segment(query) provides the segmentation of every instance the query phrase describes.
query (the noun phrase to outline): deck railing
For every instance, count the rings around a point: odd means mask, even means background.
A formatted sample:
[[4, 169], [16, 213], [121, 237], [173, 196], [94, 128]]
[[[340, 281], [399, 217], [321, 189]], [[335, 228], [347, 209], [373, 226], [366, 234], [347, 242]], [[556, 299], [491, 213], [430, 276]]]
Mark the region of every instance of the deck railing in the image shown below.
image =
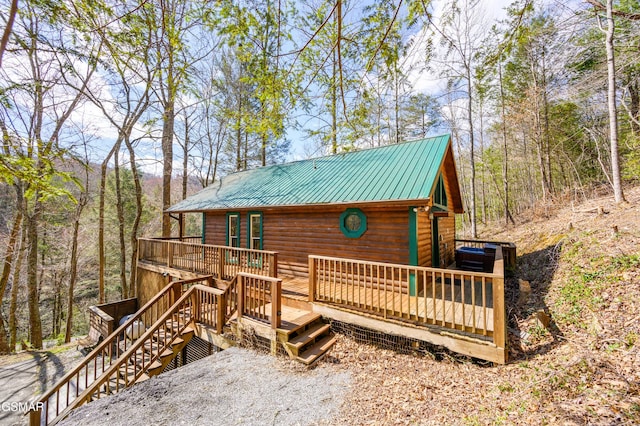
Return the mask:
[[[129, 350], [133, 344], [131, 339], [127, 337], [127, 330], [130, 336], [136, 323], [144, 323], [145, 329], [157, 322], [176, 301], [181, 297], [183, 285], [197, 282], [211, 284], [212, 277], [204, 277], [193, 280], [180, 281], [171, 283], [167, 286], [101, 342], [84, 358], [80, 364], [70, 371], [52, 387], [38, 400], [42, 408], [37, 411], [38, 419], [45, 425], [52, 424], [61, 414], [67, 410], [82, 393], [86, 389], [111, 367], [121, 354]], [[40, 424], [39, 420], [34, 423], [33, 419], [31, 425]]]
[[241, 272], [273, 277], [277, 277], [277, 253], [269, 251], [210, 245], [191, 242], [184, 242], [171, 239], [139, 239], [138, 260], [190, 272], [208, 275], [212, 275], [219, 279], [230, 280]]
[[412, 323], [416, 325], [433, 326], [460, 331], [485, 339], [491, 339], [497, 347], [504, 348], [506, 334], [504, 294], [504, 284], [502, 251], [498, 246], [493, 273], [482, 273], [373, 262], [320, 256], [309, 256], [309, 300], [338, 305], [373, 315]]
[[260, 321], [269, 323], [273, 329], [279, 328], [281, 324], [281, 305], [282, 283], [281, 279], [245, 273], [240, 273], [237, 275], [238, 285], [238, 317], [246, 316]]
[[[50, 422], [46, 413], [43, 419], [40, 411], [31, 411], [31, 425], [54, 424], [67, 415], [73, 409], [89, 401], [121, 391], [134, 384], [148, 370], [157, 366], [161, 355], [171, 347], [174, 341], [180, 337], [191, 324], [195, 315], [206, 321], [207, 317], [199, 313], [201, 306], [204, 310], [210, 306], [205, 302], [210, 299], [198, 300], [205, 295], [220, 295], [224, 291], [217, 289], [199, 285], [194, 285], [184, 294], [150, 327], [137, 339], [130, 345], [124, 353], [113, 362], [72, 401]], [[172, 321], [172, 327], [166, 327], [167, 321]], [[215, 315], [212, 322], [208, 325], [215, 325]]]
[[516, 267], [516, 245], [511, 242], [505, 242], [485, 240], [456, 239], [455, 239], [455, 248], [457, 249], [463, 247], [481, 248], [483, 249], [488, 246], [500, 246], [502, 250], [502, 254], [504, 261], [504, 266], [506, 266], [507, 270], [514, 271]]

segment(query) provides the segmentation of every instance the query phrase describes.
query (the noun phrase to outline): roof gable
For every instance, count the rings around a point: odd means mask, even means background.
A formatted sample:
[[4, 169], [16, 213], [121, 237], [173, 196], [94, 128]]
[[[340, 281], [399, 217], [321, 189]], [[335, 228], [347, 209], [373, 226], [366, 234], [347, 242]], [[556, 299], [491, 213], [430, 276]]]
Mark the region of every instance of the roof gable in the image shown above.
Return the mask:
[[[239, 209], [339, 203], [343, 204], [390, 201], [427, 200], [432, 191], [442, 164], [451, 165], [453, 157], [450, 142], [450, 134], [405, 143], [270, 166], [239, 172], [223, 177], [201, 191], [172, 206], [168, 211], [173, 212]], [[455, 177], [455, 187], [459, 183]]]

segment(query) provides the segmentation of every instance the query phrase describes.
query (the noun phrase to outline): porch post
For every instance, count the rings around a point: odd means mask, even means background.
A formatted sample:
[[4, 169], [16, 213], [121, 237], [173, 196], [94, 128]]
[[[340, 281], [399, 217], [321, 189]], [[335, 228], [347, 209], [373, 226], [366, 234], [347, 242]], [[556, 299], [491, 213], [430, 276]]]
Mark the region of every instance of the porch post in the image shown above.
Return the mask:
[[226, 296], [227, 292], [216, 296], [217, 301], [218, 300], [217, 308], [216, 329], [217, 334], [222, 334], [225, 321], [226, 307]]
[[496, 250], [496, 254], [494, 266], [493, 289], [493, 320], [494, 324], [493, 335], [493, 341], [496, 346], [504, 350], [504, 358], [503, 363], [507, 361], [508, 352], [506, 346], [506, 316], [504, 290], [504, 261], [501, 247], [499, 245]]
[[224, 249], [220, 247], [216, 247], [216, 250], [218, 254], [218, 279], [223, 280], [224, 278], [224, 266], [225, 262], [224, 261]]
[[309, 287], [308, 302], [314, 302], [315, 298], [316, 283], [315, 264], [315, 260], [312, 256], [308, 256], [308, 273]]
[[244, 279], [243, 275], [239, 274], [237, 276], [237, 303], [237, 315], [238, 319], [242, 319], [244, 308], [244, 298], [245, 296]]
[[282, 280], [278, 279], [275, 281], [271, 282], [271, 300], [272, 306], [271, 319], [272, 329], [276, 329], [280, 327], [281, 323], [281, 288]]

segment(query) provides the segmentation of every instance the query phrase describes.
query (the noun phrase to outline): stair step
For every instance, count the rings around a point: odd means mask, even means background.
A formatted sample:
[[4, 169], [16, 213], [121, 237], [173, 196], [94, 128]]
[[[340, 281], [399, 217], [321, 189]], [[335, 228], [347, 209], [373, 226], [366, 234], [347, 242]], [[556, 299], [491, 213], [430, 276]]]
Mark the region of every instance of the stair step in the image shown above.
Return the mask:
[[[173, 333], [166, 330], [161, 329], [157, 331], [159, 332], [153, 334], [153, 340], [164, 343]], [[181, 336], [195, 333], [194, 329], [191, 327], [187, 327], [182, 331]], [[175, 346], [182, 343], [183, 339], [180, 337], [176, 337], [171, 344]]]
[[315, 324], [308, 329], [301, 333], [293, 339], [287, 343], [292, 349], [299, 350], [309, 343], [312, 342], [321, 336], [326, 334], [329, 332], [330, 328], [329, 324], [325, 324], [320, 322]]
[[278, 331], [286, 335], [286, 336], [290, 336], [305, 328], [308, 325], [312, 323], [321, 318], [322, 316], [316, 313], [310, 312], [299, 317], [292, 321], [282, 321], [281, 325]]
[[[131, 358], [129, 362], [130, 365], [134, 366], [134, 365], [138, 367], [138, 368], [142, 368], [143, 360], [143, 356], [139, 354], [138, 355], [137, 359]], [[147, 366], [145, 370], [154, 370], [154, 369], [162, 367], [162, 363], [160, 361], [156, 360], [151, 363], [151, 364]], [[149, 355], [145, 354], [144, 359], [145, 362], [148, 362], [150, 359]]]
[[165, 328], [168, 330], [175, 330], [179, 329], [180, 325], [185, 323], [183, 322], [178, 322], [177, 320], [171, 319], [169, 319], [165, 321]]
[[[136, 373], [135, 366], [130, 364], [131, 365], [124, 365], [119, 368], [118, 372], [121, 378], [120, 384], [122, 388], [122, 383], [128, 383], [128, 386], [132, 384]], [[150, 378], [150, 376], [143, 372], [139, 378], [134, 383], [139, 383], [146, 380]], [[111, 381], [115, 381], [112, 378]]]
[[330, 335], [325, 337], [319, 341], [307, 350], [300, 355], [296, 357], [297, 360], [307, 365], [310, 365], [316, 362], [322, 357], [328, 353], [335, 343], [336, 339], [334, 335]]

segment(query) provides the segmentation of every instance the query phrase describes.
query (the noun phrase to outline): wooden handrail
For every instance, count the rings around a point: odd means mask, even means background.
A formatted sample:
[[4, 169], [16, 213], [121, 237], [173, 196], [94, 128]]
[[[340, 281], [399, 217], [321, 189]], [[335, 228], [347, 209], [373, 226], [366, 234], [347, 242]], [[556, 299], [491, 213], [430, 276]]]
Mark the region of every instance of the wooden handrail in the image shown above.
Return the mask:
[[[430, 271], [439, 272], [452, 272], [465, 273], [468, 271], [461, 271], [449, 269], [441, 268], [427, 267], [408, 265], [388, 263], [384, 262], [380, 262], [361, 260], [343, 258], [326, 256], [309, 255], [309, 259], [313, 259], [317, 260], [320, 259], [324, 260], [341, 261], [348, 261], [353, 262], [364, 265], [379, 266], [396, 267], [400, 268], [422, 270], [432, 272]], [[492, 273], [478, 272], [473, 272], [473, 276], [480, 276], [491, 277], [495, 275]]]
[[[248, 273], [238, 273], [238, 305], [237, 310], [238, 318], [245, 316], [261, 321], [268, 322], [273, 329], [279, 328], [281, 324], [281, 308], [282, 280], [278, 278], [262, 276]], [[271, 311], [267, 312], [266, 307], [267, 303], [271, 303]]]
[[467, 239], [457, 239], [457, 238], [453, 240], [456, 244], [460, 243], [465, 244], [479, 245], [490, 244], [498, 245], [504, 247], [515, 247], [515, 244], [511, 242], [496, 241], [490, 240]]
[[415, 325], [434, 326], [460, 331], [486, 339], [490, 338], [497, 347], [504, 348], [506, 343], [506, 325], [504, 311], [504, 276], [502, 266], [502, 250], [499, 245], [496, 250], [496, 260], [493, 273], [476, 272], [395, 264], [313, 255], [309, 256], [309, 301], [340, 305], [376, 316], [410, 322]]
[[176, 269], [215, 276], [220, 279], [231, 279], [240, 272], [257, 273], [262, 275], [277, 276], [277, 252], [195, 243], [183, 242], [174, 240], [141, 238], [139, 240], [138, 260], [157, 264]]
[[[193, 315], [198, 316], [200, 312], [185, 310], [186, 301], [189, 301], [189, 306], [197, 304], [193, 297], [199, 292], [212, 294], [219, 297], [224, 294], [224, 290], [201, 285], [194, 285], [186, 292], [147, 329], [144, 334], [132, 343], [114, 362], [110, 362], [107, 368], [97, 377], [61, 411], [57, 412], [55, 418], [50, 422], [48, 416], [48, 399], [56, 391], [48, 391], [49, 397], [42, 397], [38, 406], [43, 408], [32, 411], [30, 415], [31, 426], [40, 425], [43, 419], [45, 425], [55, 424], [64, 417], [72, 410], [95, 396], [99, 399], [101, 392], [100, 387], [104, 384], [111, 381], [113, 375], [116, 374], [115, 381], [116, 392], [134, 383], [160, 356], [184, 331], [191, 324]], [[128, 365], [131, 358], [137, 358], [137, 351], [156, 336], [158, 341], [160, 336], [159, 332], [165, 325], [166, 321], [170, 318], [177, 322], [177, 327], [172, 327], [170, 337], [163, 339], [164, 345], [149, 345], [151, 353], [149, 357], [142, 356], [142, 362], [138, 365]], [[120, 379], [117, 375], [120, 368], [126, 364], [127, 372], [129, 368], [133, 369], [133, 378]], [[184, 317], [179, 316], [175, 318], [171, 317], [181, 310], [185, 313]], [[174, 288], [172, 283], [164, 289], [168, 291]], [[41, 409], [45, 410], [45, 416], [42, 420]], [[73, 375], [70, 373], [64, 377]]]
[[[45, 424], [48, 424], [49, 399], [56, 394], [56, 408], [54, 413], [56, 417], [62, 412], [69, 403], [71, 388], [70, 384], [75, 378], [76, 382], [75, 391], [78, 398], [78, 391], [81, 385], [88, 386], [118, 358], [118, 350], [126, 351], [129, 343], [124, 333], [126, 329], [149, 313], [151, 318], [157, 317], [174, 304], [176, 299], [181, 293], [182, 280], [168, 284], [125, 322], [117, 328], [99, 344], [83, 359], [81, 363], [66, 374], [37, 401], [46, 407], [45, 418]], [[61, 411], [60, 406], [60, 391], [66, 385], [66, 404]], [[210, 276], [191, 280], [184, 280], [187, 282], [209, 280]], [[93, 372], [89, 372], [89, 368], [93, 363]]]

